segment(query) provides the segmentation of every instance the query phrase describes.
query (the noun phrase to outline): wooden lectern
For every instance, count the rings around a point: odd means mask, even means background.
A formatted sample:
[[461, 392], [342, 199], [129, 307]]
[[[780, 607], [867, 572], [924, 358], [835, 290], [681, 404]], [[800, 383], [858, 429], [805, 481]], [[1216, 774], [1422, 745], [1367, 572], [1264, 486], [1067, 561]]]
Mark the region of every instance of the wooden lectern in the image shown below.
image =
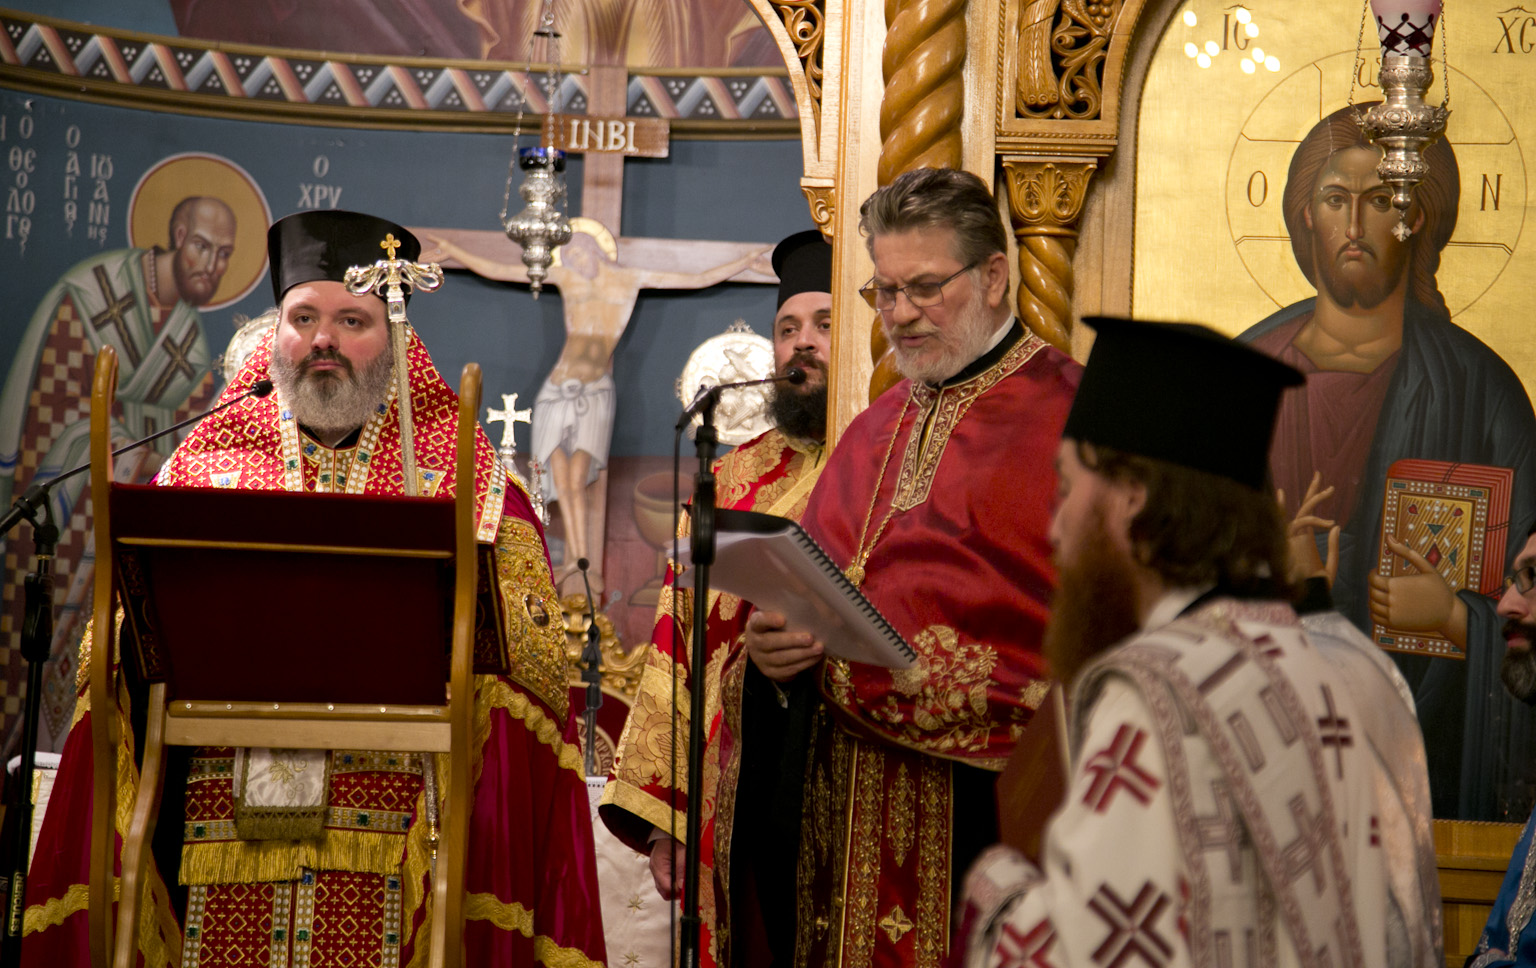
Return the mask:
[[[91, 411], [92, 492], [97, 563], [89, 691], [94, 765], [88, 921], [93, 968], [132, 968], [153, 829], [162, 791], [165, 746], [341, 748], [448, 754], [439, 844], [433, 876], [431, 931], [429, 965], [456, 968], [462, 962], [463, 890], [471, 793], [470, 764], [477, 579], [474, 442], [481, 383], [478, 365], [467, 364], [461, 377], [455, 498], [370, 497], [112, 484], [109, 427], [117, 374], [116, 354], [106, 347], [97, 356]], [[112, 914], [118, 725], [110, 630], [122, 607], [121, 672], [148, 683], [141, 777], [122, 848], [120, 902]], [[346, 605], [366, 601], [366, 616]]]

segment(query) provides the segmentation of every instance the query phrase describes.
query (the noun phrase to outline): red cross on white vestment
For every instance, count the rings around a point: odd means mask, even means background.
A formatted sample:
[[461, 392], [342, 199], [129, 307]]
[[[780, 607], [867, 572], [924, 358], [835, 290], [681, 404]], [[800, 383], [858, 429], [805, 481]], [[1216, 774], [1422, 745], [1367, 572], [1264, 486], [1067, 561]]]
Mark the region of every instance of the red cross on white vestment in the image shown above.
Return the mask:
[[1272, 659], [1282, 656], [1284, 651], [1279, 642], [1270, 634], [1265, 632], [1252, 639], [1252, 644], [1263, 654]]
[[1143, 805], [1149, 803], [1151, 795], [1160, 787], [1161, 782], [1135, 762], [1149, 735], [1145, 731], [1123, 723], [1109, 746], [1090, 757], [1085, 766], [1085, 771], [1095, 776], [1083, 800], [1084, 804], [1101, 813], [1107, 810], [1117, 792], [1123, 789]]
[[1097, 893], [1089, 902], [1089, 908], [1104, 921], [1108, 928], [1107, 936], [1091, 955], [1094, 964], [1108, 968], [1118, 968], [1129, 963], [1133, 957], [1151, 968], [1162, 968], [1173, 957], [1174, 949], [1157, 928], [1157, 923], [1171, 899], [1147, 880], [1134, 899], [1127, 904], [1108, 884], [1101, 885]]
[[1336, 759], [1337, 779], [1343, 779], [1342, 754], [1344, 748], [1352, 747], [1352, 738], [1348, 719], [1339, 716], [1335, 709], [1331, 688], [1325, 684], [1321, 687], [1328, 715], [1317, 719], [1320, 740], [1325, 747], [1333, 747]]
[[1056, 963], [1050, 959], [1050, 949], [1055, 945], [1056, 933], [1050, 919], [1046, 917], [1027, 932], [1021, 933], [1010, 924], [1004, 923], [1001, 936], [996, 947], [996, 953], [999, 957], [999, 968], [1057, 968]]

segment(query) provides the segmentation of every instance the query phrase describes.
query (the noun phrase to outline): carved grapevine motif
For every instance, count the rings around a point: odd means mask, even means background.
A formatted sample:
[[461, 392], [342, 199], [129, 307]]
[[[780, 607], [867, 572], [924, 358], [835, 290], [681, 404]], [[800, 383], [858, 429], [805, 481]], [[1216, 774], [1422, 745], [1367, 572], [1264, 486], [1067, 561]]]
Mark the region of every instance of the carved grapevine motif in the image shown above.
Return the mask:
[[1018, 115], [1025, 118], [1086, 120], [1099, 117], [1102, 109], [1102, 75], [1112, 28], [1121, 8], [1122, 0], [1026, 0], [1022, 14], [1018, 45], [1018, 71], [1015, 105]]
[[822, 94], [823, 66], [824, 13], [822, 7], [824, 0], [775, 0], [774, 4], [796, 48], [797, 54], [802, 64], [809, 89], [819, 111]]

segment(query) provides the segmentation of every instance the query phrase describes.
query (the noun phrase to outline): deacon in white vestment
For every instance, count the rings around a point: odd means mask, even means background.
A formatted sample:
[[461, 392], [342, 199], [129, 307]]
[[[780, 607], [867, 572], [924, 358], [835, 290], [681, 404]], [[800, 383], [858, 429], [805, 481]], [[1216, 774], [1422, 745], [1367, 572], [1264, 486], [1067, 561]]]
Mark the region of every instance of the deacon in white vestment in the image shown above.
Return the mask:
[[[1331, 613], [1298, 619], [1278, 578], [1286, 574], [1283, 530], [1277, 505], [1266, 489], [1266, 456], [1280, 390], [1301, 381], [1300, 374], [1201, 327], [1090, 319], [1099, 332], [1057, 455], [1061, 490], [1051, 532], [1060, 579], [1046, 646], [1054, 675], [1071, 684], [1071, 772], [1066, 794], [1047, 831], [1038, 864], [1001, 844], [981, 856], [968, 879], [960, 926], [967, 968], [1043, 966], [1438, 966], [1444, 961], [1423, 747], [1410, 701], [1397, 673], [1359, 633]], [[1161, 378], [1171, 367], [1200, 374], [1200, 380], [1170, 388]]]

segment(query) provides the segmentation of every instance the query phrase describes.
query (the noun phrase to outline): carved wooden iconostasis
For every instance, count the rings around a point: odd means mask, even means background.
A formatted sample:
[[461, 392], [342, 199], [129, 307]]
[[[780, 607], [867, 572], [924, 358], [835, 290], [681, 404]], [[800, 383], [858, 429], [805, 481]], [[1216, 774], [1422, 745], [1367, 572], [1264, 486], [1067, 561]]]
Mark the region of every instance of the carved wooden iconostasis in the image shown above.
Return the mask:
[[[806, 172], [801, 186], [835, 248], [834, 433], [863, 407], [872, 372], [870, 315], [852, 295], [872, 269], [856, 231], [858, 201], [899, 172], [924, 164], [963, 166], [994, 182], [1013, 226], [1019, 315], [1036, 332], [1085, 359], [1093, 337], [1073, 320], [1098, 313], [1204, 321], [1234, 335], [1315, 293], [1302, 271], [1280, 207], [1291, 156], [1318, 119], [1354, 100], [1374, 101], [1377, 45], [1359, 4], [1224, 3], [1219, 0], [1077, 3], [1054, 0], [1000, 0], [986, 3], [792, 4], [754, 3], [779, 40], [800, 105]], [[1448, 140], [1460, 183], [1435, 187], [1438, 225], [1425, 231], [1443, 257], [1416, 263], [1416, 273], [1436, 280], [1450, 321], [1491, 348], [1465, 354], [1500, 376], [1501, 397], [1468, 376], [1428, 383], [1437, 402], [1496, 397], [1481, 413], [1527, 412], [1535, 345], [1523, 333], [1518, 309], [1519, 241], [1528, 201], [1520, 138], [1531, 100], [1521, 84], [1526, 57], [1536, 50], [1536, 19], [1521, 7], [1467, 1], [1449, 4], [1446, 22], [1454, 112]], [[1474, 941], [1533, 796], [1530, 716], [1504, 694], [1496, 672], [1503, 645], [1490, 635], [1491, 599], [1468, 605], [1483, 618], [1455, 659], [1408, 655], [1399, 663], [1419, 695], [1441, 813], [1436, 828], [1447, 911], [1447, 964], [1457, 964]], [[1532, 434], [1516, 433], [1482, 461], [1514, 471], [1514, 491], [1536, 487], [1526, 466]], [[1420, 432], [1390, 457], [1444, 458], [1434, 436]], [[1434, 686], [1448, 683], [1458, 702], [1436, 709]], [[1530, 513], [1516, 506], [1509, 529], [1518, 541]], [[1495, 586], [1506, 561], [1485, 563]], [[1480, 435], [1476, 418], [1452, 433]]]

